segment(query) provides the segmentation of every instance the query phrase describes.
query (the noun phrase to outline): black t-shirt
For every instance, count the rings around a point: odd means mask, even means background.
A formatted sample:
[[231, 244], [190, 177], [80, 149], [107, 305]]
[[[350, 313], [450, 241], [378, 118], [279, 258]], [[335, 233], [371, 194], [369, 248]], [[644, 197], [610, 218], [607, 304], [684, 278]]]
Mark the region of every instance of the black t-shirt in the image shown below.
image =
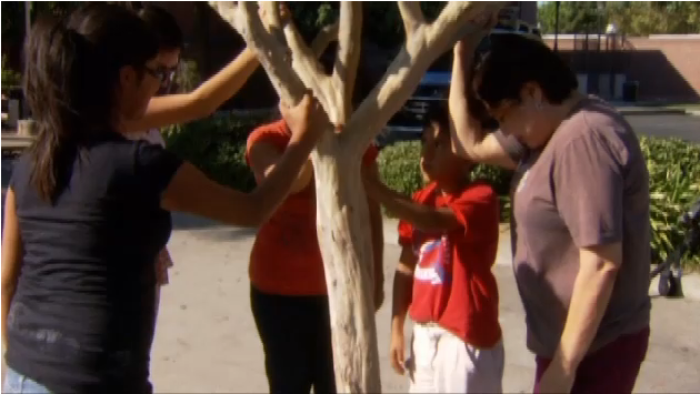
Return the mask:
[[162, 148], [142, 141], [129, 141], [115, 133], [85, 148], [77, 155], [64, 163], [68, 181], [53, 204], [43, 201], [30, 181], [31, 160], [27, 153], [21, 157], [14, 168], [10, 186], [15, 194], [23, 252], [18, 286], [9, 312], [7, 362], [10, 367], [56, 392], [119, 392], [140, 393], [152, 391], [149, 379], [149, 356], [155, 323], [155, 263], [157, 254], [166, 244], [171, 232], [170, 213], [160, 208], [161, 195], [182, 161]]

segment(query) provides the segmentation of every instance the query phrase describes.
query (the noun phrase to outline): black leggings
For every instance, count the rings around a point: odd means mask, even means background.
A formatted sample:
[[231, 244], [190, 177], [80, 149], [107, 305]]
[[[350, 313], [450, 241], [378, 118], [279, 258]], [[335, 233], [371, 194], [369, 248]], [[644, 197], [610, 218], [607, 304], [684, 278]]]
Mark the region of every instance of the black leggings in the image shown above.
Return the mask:
[[286, 296], [263, 293], [251, 286], [251, 305], [254, 318], [265, 351], [265, 365], [271, 394], [284, 393], [310, 393], [312, 386], [316, 394], [336, 394], [333, 364], [333, 359], [328, 296]]

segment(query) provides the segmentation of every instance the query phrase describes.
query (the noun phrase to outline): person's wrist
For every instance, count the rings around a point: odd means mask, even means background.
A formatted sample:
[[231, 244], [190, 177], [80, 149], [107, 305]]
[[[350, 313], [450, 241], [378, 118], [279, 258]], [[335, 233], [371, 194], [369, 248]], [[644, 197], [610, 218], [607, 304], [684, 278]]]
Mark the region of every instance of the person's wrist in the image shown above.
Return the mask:
[[455, 50], [461, 55], [461, 60], [469, 60], [474, 56], [479, 43], [483, 40], [484, 35], [479, 34], [478, 37], [474, 37], [466, 38], [462, 40], [461, 45], [455, 46]]
[[456, 59], [460, 60], [463, 58], [463, 54], [465, 51], [465, 43], [461, 40], [456, 43], [453, 48], [453, 52], [454, 54], [460, 56]]
[[288, 124], [291, 134], [290, 142], [298, 143], [302, 141], [310, 139], [312, 137], [309, 129], [309, 125], [305, 124], [297, 125], [293, 126]]
[[310, 152], [316, 144], [316, 140], [306, 135], [301, 136], [293, 135], [288, 142], [287, 149], [297, 151], [304, 156], [305, 159], [307, 159]]
[[576, 358], [568, 357], [560, 350], [556, 353], [552, 363], [562, 375], [566, 377], [573, 377], [575, 374], [577, 369], [580, 362]]
[[392, 336], [396, 334], [404, 335], [403, 334], [404, 320], [401, 316], [395, 315], [392, 317], [391, 326], [391, 334]]

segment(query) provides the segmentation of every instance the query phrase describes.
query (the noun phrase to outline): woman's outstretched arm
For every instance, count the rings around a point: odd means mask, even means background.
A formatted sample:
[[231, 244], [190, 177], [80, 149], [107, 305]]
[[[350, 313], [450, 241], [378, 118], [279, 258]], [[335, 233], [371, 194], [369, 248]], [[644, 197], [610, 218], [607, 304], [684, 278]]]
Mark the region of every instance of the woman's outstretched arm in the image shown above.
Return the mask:
[[174, 124], [190, 122], [210, 115], [226, 101], [238, 92], [257, 68], [259, 64], [255, 53], [247, 48], [236, 57], [236, 58], [220, 71], [202, 84], [192, 92], [188, 93], [165, 95], [152, 98], [143, 117], [128, 124], [127, 129], [131, 132], [136, 132], [163, 127]]
[[[246, 48], [232, 61], [215, 75], [203, 83], [192, 92], [188, 93], [159, 96], [152, 98], [143, 117], [126, 125], [129, 132], [139, 132], [168, 126], [173, 124], [184, 123], [207, 117], [213, 113], [226, 101], [232, 97], [240, 90], [255, 71], [259, 64], [257, 56], [253, 50]], [[334, 24], [323, 29], [317, 36], [311, 44], [312, 52], [319, 58], [331, 42], [337, 39], [338, 25]]]
[[192, 165], [188, 163], [183, 164], [176, 172], [163, 194], [162, 205], [164, 209], [186, 212], [234, 225], [255, 227], [264, 222], [289, 193], [303, 165], [308, 161], [309, 155], [328, 120], [321, 108], [307, 95], [297, 107], [287, 111], [283, 110], [283, 115], [292, 133], [291, 139], [277, 163], [251, 193], [245, 193], [217, 184]]

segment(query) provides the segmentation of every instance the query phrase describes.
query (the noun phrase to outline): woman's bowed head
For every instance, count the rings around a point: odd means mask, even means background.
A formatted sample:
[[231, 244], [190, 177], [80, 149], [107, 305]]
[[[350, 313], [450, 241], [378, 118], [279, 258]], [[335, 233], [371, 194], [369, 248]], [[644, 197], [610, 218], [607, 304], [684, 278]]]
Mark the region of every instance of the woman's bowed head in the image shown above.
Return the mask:
[[[489, 38], [493, 49], [487, 52], [475, 67], [472, 83], [477, 97], [484, 105], [489, 115], [498, 121], [501, 131], [505, 134], [514, 136], [530, 148], [536, 149], [544, 145], [563, 119], [567, 117], [571, 110], [584, 96], [577, 92], [578, 81], [565, 62], [542, 42], [513, 34], [503, 34]], [[498, 51], [498, 47], [507, 49]]]

